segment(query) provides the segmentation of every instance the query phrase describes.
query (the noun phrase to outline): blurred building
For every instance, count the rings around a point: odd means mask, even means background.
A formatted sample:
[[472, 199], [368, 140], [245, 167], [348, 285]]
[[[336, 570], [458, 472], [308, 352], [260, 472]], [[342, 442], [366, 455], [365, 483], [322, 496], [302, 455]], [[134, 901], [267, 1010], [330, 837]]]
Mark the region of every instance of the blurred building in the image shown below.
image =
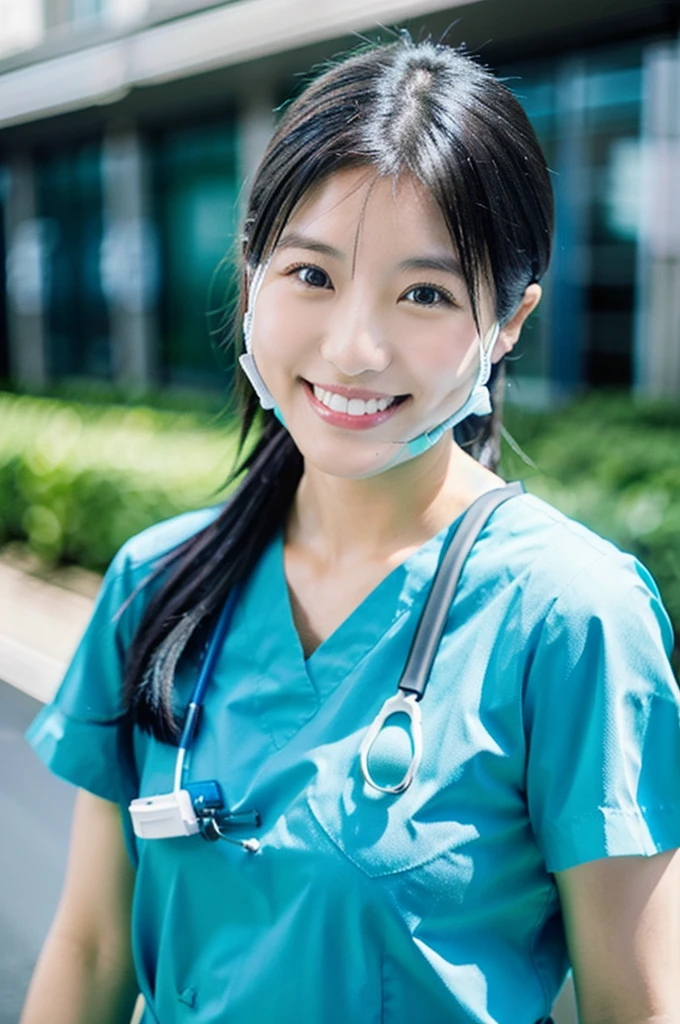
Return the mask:
[[209, 344], [233, 295], [232, 257], [243, 190], [268, 138], [276, 107], [299, 88], [302, 72], [358, 42], [357, 33], [388, 36], [383, 26], [406, 25], [413, 34], [462, 42], [508, 79], [532, 118], [554, 173], [558, 220], [555, 256], [540, 314], [534, 318], [513, 371], [513, 393], [520, 401], [545, 403], [585, 388], [616, 386], [655, 396], [680, 396], [680, 0], [302, 0], [235, 0], [229, 4], [191, 0], [0, 0], [0, 267], [0, 376], [32, 389], [60, 378], [102, 378], [133, 388], [216, 385], [224, 371]]

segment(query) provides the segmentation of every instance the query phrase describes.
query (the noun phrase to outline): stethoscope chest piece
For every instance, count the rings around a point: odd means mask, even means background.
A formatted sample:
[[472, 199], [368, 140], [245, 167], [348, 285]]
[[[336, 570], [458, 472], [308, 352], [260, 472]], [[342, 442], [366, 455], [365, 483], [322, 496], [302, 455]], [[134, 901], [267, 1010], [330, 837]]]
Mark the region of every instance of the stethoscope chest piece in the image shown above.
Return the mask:
[[[359, 752], [361, 769], [365, 782], [374, 789], [385, 794], [397, 795], [403, 792], [409, 787], [420, 764], [423, 749], [421, 711], [417, 696], [411, 693], [406, 694], [401, 689], [396, 694], [386, 700], [364, 736]], [[372, 749], [382, 731], [390, 719], [398, 715], [407, 715], [409, 722], [411, 749], [411, 759], [406, 771], [401, 780], [394, 785], [384, 785], [377, 782], [372, 774], [369, 762]]]

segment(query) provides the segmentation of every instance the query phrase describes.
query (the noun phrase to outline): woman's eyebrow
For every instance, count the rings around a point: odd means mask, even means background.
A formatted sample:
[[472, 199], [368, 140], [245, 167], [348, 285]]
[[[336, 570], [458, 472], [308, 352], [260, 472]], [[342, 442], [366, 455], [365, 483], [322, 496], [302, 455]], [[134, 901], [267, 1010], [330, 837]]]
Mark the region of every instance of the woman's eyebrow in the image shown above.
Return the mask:
[[334, 247], [322, 242], [296, 232], [290, 232], [283, 236], [276, 246], [276, 249], [298, 248], [319, 253], [340, 260], [345, 261], [346, 257], [341, 251]]
[[459, 263], [455, 257], [446, 255], [438, 257], [415, 257], [407, 259], [399, 263], [397, 267], [397, 271], [426, 270], [430, 270], [441, 271], [463, 278], [462, 270]]

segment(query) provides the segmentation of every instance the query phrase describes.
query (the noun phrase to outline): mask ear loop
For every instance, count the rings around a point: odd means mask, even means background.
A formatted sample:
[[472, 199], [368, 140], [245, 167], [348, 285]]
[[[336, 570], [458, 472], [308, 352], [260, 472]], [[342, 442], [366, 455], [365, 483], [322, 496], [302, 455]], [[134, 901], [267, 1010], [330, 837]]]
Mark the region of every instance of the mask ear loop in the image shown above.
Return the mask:
[[492, 411], [491, 399], [487, 383], [491, 374], [493, 350], [500, 331], [500, 326], [497, 321], [490, 329], [484, 339], [479, 338], [479, 350], [480, 360], [476, 380], [465, 403], [448, 419], [406, 443], [406, 450], [410, 456], [416, 456], [434, 446], [448, 429], [449, 431], [469, 415], [489, 415]]
[[265, 383], [256, 364], [252, 351], [252, 336], [255, 306], [258, 294], [271, 261], [271, 256], [263, 263], [259, 264], [254, 273], [249, 289], [247, 310], [243, 319], [243, 334], [246, 352], [239, 357], [239, 363], [255, 392], [263, 409], [277, 412], [275, 400]]

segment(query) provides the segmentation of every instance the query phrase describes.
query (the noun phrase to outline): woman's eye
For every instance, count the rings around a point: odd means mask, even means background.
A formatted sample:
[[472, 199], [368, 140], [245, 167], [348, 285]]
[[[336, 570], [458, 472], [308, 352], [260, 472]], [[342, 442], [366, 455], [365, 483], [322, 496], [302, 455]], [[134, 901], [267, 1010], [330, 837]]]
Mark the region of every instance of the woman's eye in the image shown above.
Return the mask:
[[418, 285], [405, 293], [404, 298], [412, 302], [417, 305], [426, 306], [430, 306], [449, 305], [453, 304], [449, 295], [437, 287], [428, 285]]
[[331, 284], [329, 276], [320, 267], [304, 265], [295, 269], [295, 274], [302, 283], [312, 288], [320, 288], [324, 289], [329, 288]]

